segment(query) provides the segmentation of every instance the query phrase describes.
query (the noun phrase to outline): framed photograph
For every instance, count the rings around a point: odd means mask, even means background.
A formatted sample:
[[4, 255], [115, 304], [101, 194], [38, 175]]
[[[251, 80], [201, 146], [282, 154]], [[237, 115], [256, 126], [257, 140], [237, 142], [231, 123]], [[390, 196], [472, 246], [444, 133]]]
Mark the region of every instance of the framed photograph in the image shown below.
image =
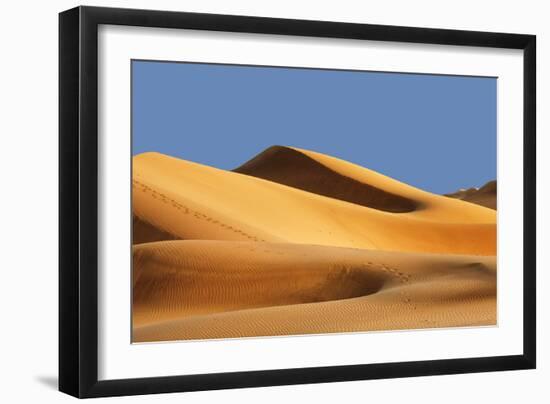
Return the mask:
[[535, 36], [527, 35], [174, 12], [80, 7], [60, 13], [60, 133], [59, 390], [79, 398], [524, 369], [535, 368]]

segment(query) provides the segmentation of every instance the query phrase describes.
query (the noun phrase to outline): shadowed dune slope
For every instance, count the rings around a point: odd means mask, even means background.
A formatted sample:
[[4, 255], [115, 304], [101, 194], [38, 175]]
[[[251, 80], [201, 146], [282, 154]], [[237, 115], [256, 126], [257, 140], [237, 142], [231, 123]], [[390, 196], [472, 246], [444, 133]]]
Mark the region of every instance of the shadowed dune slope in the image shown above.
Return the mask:
[[279, 146], [272, 146], [233, 171], [239, 173], [245, 174], [279, 183], [314, 193], [384, 211], [393, 212], [411, 212], [418, 208], [418, 204], [415, 200], [404, 197], [370, 185], [355, 178], [346, 176], [331, 169], [305, 153], [292, 148]]
[[194, 240], [147, 243], [134, 246], [133, 283], [133, 338], [134, 342], [188, 339], [340, 332], [496, 324], [496, 284], [495, 257], [441, 255], [388, 252], [298, 244]]
[[235, 170], [237, 172], [287, 185], [314, 193], [384, 211], [398, 213], [408, 213], [412, 216], [424, 219], [448, 222], [495, 222], [495, 213], [489, 210], [484, 211], [478, 207], [465, 206], [457, 201], [418, 189], [371, 170], [337, 158], [312, 151], [296, 148], [280, 146], [272, 146]]
[[483, 187], [477, 188], [472, 188], [460, 190], [454, 193], [446, 194], [445, 196], [462, 200], [493, 209], [497, 210], [497, 184], [496, 180], [487, 182]]
[[132, 244], [138, 244], [146, 242], [160, 241], [165, 240], [175, 240], [179, 239], [179, 237], [162, 230], [148, 223], [141, 220], [133, 214], [132, 227], [132, 231], [133, 237]]
[[[308, 191], [248, 175], [221, 170], [155, 153], [145, 153], [133, 157], [133, 211], [138, 221], [151, 230], [142, 232], [137, 240], [141, 242], [156, 241], [163, 237], [183, 239], [280, 242], [398, 251], [484, 255], [494, 255], [496, 248], [496, 212], [490, 209], [422, 191], [361, 167], [318, 153], [292, 149], [307, 156], [308, 160], [300, 157], [302, 184], [310, 171], [314, 173], [313, 177], [321, 177], [318, 165], [329, 180], [312, 180], [319, 192]], [[364, 205], [320, 194], [323, 187], [335, 189], [348, 196], [361, 195]], [[399, 213], [388, 212], [403, 203], [415, 207], [412, 211]], [[374, 201], [379, 205], [385, 200], [389, 207], [384, 210], [365, 205]], [[364, 190], [371, 190], [375, 195], [369, 200]]]

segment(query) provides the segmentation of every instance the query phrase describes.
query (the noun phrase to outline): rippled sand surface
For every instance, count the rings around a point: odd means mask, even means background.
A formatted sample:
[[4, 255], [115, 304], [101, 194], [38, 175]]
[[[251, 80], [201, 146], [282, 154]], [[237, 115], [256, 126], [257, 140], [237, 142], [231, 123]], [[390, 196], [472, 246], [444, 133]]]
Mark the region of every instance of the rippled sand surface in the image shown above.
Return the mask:
[[275, 145], [231, 172], [155, 153], [146, 153], [133, 157], [133, 341], [138, 342], [189, 339], [220, 338], [482, 325], [496, 324], [496, 211], [473, 203], [429, 193], [394, 180], [371, 170], [320, 153]]

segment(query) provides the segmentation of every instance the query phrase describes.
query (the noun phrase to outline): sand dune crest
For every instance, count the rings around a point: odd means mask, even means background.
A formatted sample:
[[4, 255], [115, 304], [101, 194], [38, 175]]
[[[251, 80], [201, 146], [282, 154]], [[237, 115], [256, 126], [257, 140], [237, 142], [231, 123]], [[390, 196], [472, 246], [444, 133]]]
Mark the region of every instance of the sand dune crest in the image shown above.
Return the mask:
[[302, 152], [293, 148], [278, 146], [272, 146], [232, 171], [272, 181], [310, 192], [376, 209], [384, 211], [398, 213], [414, 211], [418, 205], [416, 201], [392, 193], [344, 175], [330, 169], [313, 158]]

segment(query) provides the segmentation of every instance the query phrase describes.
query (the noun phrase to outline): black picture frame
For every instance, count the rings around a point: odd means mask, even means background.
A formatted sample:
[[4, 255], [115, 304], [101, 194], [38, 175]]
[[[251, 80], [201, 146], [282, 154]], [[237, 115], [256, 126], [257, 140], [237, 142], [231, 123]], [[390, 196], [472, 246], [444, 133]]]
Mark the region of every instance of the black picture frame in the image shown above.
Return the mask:
[[[59, 390], [77, 397], [97, 397], [313, 383], [524, 369], [533, 369], [536, 365], [536, 175], [535, 169], [536, 145], [536, 37], [532, 35], [480, 32], [254, 17], [110, 8], [78, 7], [59, 14]], [[523, 351], [521, 355], [324, 367], [273, 370], [98, 381], [98, 364], [98, 138], [98, 28], [100, 24], [188, 29], [385, 41], [518, 49], [523, 50], [524, 70], [523, 110], [524, 122], [524, 173]]]

